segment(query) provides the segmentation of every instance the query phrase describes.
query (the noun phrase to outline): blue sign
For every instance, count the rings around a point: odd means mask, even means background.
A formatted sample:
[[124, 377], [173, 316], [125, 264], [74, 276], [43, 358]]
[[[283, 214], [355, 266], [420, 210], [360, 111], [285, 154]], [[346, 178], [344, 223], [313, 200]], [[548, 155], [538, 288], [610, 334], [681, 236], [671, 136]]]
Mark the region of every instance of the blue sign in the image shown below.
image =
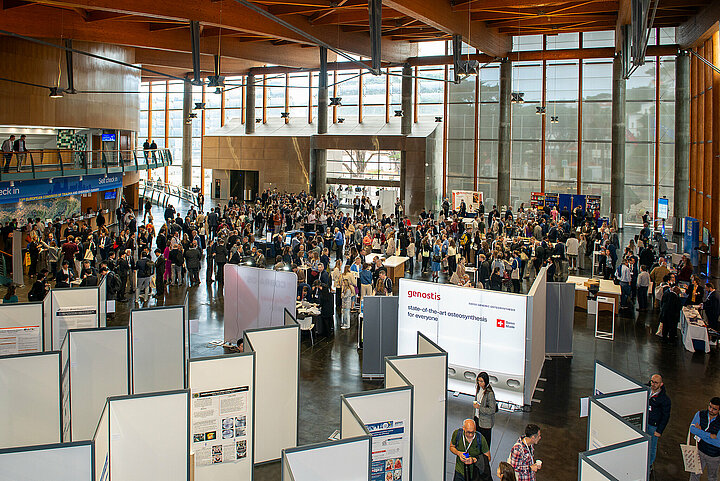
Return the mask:
[[699, 262], [699, 255], [698, 251], [699, 243], [699, 222], [697, 219], [690, 217], [685, 217], [684, 222], [685, 227], [684, 232], [684, 238], [683, 247], [684, 253], [689, 254], [693, 266], [697, 267]]
[[657, 214], [658, 218], [667, 220], [669, 215], [669, 199], [665, 198], [658, 199]]
[[121, 188], [123, 184], [121, 174], [106, 175], [102, 174], [78, 177], [55, 177], [50, 184], [49, 179], [38, 179], [26, 181], [15, 181], [11, 187], [10, 182], [0, 182], [0, 204], [16, 203], [22, 201], [32, 201], [48, 199], [72, 195], [78, 195]]
[[112, 133], [114, 134], [102, 134], [101, 138], [103, 142], [114, 142], [116, 139], [116, 134]]

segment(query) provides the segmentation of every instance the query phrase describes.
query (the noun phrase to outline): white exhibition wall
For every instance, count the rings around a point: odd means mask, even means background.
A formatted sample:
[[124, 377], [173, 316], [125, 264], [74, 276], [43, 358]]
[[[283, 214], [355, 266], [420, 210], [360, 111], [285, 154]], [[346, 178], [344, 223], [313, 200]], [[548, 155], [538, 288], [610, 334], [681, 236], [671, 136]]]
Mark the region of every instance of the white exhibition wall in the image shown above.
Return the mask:
[[101, 415], [93, 438], [94, 446], [94, 465], [95, 481], [107, 481], [109, 478], [109, 463], [110, 433], [109, 407], [106, 402]]
[[414, 481], [434, 481], [444, 478], [447, 446], [446, 441], [447, 407], [446, 403], [447, 389], [447, 353], [438, 353], [412, 356], [385, 357], [385, 388], [399, 387], [408, 384], [414, 387], [413, 418], [418, 421], [413, 424], [413, 454], [412, 461]]
[[[362, 422], [372, 437], [372, 448], [371, 471], [376, 475], [381, 471], [387, 476], [388, 471], [399, 479], [412, 479], [413, 433], [413, 388], [410, 386], [372, 391], [354, 394], [345, 394], [342, 398]], [[345, 417], [352, 412], [347, 409], [341, 409], [341, 416]], [[341, 420], [343, 428], [352, 424]]]
[[632, 390], [603, 395], [593, 397], [596, 401], [627, 421], [628, 423], [633, 424], [641, 431], [645, 431], [647, 422], [649, 389], [645, 387]]
[[18, 449], [8, 449], [0, 450], [0, 481], [36, 481], [41, 480], [64, 481], [93, 481], [92, 465], [93, 461], [93, 446], [91, 441], [66, 444], [57, 444]]
[[599, 467], [585, 458], [580, 458], [579, 477], [579, 481], [617, 481], [612, 476], [606, 475], [604, 473]]
[[29, 354], [0, 357], [0, 440], [0, 448], [4, 448], [59, 443], [61, 439], [60, 388], [60, 351]]
[[294, 316], [290, 312], [285, 309], [284, 312], [284, 325], [287, 326], [298, 325], [298, 323]]
[[189, 293], [190, 292], [186, 291], [185, 297], [183, 305], [184, 312], [185, 332], [185, 348], [184, 359], [187, 361], [190, 357], [190, 331], [191, 333], [190, 324], [189, 301]]
[[546, 336], [546, 311], [547, 289], [547, 267], [543, 267], [536, 277], [527, 295], [528, 301], [527, 314], [526, 347], [525, 351], [526, 361], [524, 391], [525, 404], [529, 404], [540, 377], [545, 358]]
[[186, 325], [183, 306], [172, 306], [133, 310], [130, 314], [131, 380], [131, 392], [137, 394], [181, 389], [185, 389], [185, 370], [186, 364], [185, 351], [186, 333], [185, 329]]
[[245, 266], [226, 264], [224, 270], [224, 340], [234, 342], [243, 337], [244, 330], [249, 329], [277, 326], [285, 325], [284, 311], [286, 308], [293, 316], [296, 311], [296, 301], [297, 275], [291, 271], [277, 271]]
[[338, 481], [369, 481], [371, 440], [369, 436], [364, 436], [335, 442], [331, 442], [291, 449], [283, 450], [282, 474], [281, 481], [316, 481], [330, 479]]
[[99, 323], [99, 327], [106, 327], [107, 323], [107, 277], [104, 277], [99, 283], [97, 287], [98, 289]]
[[[68, 331], [69, 350], [67, 364], [63, 366], [63, 375], [66, 371], [66, 365], [69, 365], [70, 439], [63, 439], [75, 441], [92, 439], [107, 398], [111, 396], [125, 395], [129, 393], [129, 357], [128, 330], [125, 326], [111, 328], [85, 329]], [[63, 402], [67, 399], [63, 391]], [[63, 385], [67, 384], [63, 378]]]
[[[254, 414], [255, 398], [255, 354], [251, 352], [239, 354], [189, 360], [189, 385], [191, 397], [191, 419], [190, 448], [194, 455], [194, 480], [199, 481], [244, 480], [252, 479], [255, 424]], [[214, 461], [212, 448], [218, 445], [222, 446], [222, 455]], [[240, 414], [231, 413], [229, 408], [226, 413], [220, 408], [224, 404]], [[235, 456], [226, 456], [225, 450], [232, 448]], [[245, 448], [244, 453], [238, 453], [238, 443]], [[214, 432], [215, 437], [205, 435]]]
[[602, 448], [625, 442], [642, 438], [644, 434], [633, 427], [626, 422], [620, 417], [591, 397], [589, 401], [588, 430], [588, 449], [593, 450]]
[[600, 361], [596, 360], [594, 371], [594, 394], [598, 395], [630, 390], [645, 387], [644, 385], [621, 373], [613, 369]]
[[51, 298], [51, 346], [45, 349], [59, 350], [66, 334], [69, 329], [95, 328], [99, 327], [99, 296], [97, 287], [79, 287], [64, 289], [52, 289], [48, 294]]
[[341, 422], [340, 437], [342, 440], [365, 436], [370, 436], [370, 433], [362, 421], [346, 399], [341, 396]]
[[[525, 392], [534, 390], [536, 379], [532, 379], [532, 374], [539, 374], [544, 358], [544, 309], [540, 321], [535, 325], [528, 320], [534, 318], [534, 313], [528, 309], [529, 297], [525, 295], [438, 284], [429, 282], [399, 279], [398, 331], [398, 355], [416, 354], [417, 332], [420, 332], [447, 352], [450, 372], [447, 389], [471, 395], [475, 395], [475, 377], [481, 371], [485, 371], [496, 379], [494, 386], [498, 400], [519, 405], [529, 404], [530, 400]], [[544, 288], [536, 287], [536, 298], [544, 293]], [[538, 300], [535, 306], [540, 311], [544, 303]], [[545, 276], [539, 276], [538, 284], [544, 284]], [[526, 369], [526, 359], [530, 359], [530, 373]], [[538, 344], [528, 354], [528, 347], [534, 343]], [[534, 336], [534, 329], [538, 329], [538, 338]]]
[[[583, 453], [582, 457], [589, 460], [616, 479], [622, 481], [626, 480], [639, 481], [646, 481], [649, 477], [649, 466], [647, 461], [649, 453], [649, 437], [645, 436], [643, 439], [632, 441], [608, 448]], [[581, 481], [587, 481], [587, 478], [581, 478]]]
[[260, 463], [280, 458], [282, 449], [297, 447], [298, 436], [300, 332], [299, 325], [245, 330], [245, 349], [256, 353], [256, 397], [262, 401], [255, 406], [255, 414], [258, 426], [263, 427], [255, 433], [255, 462]]
[[110, 443], [110, 451], [109, 463], [113, 481], [151, 481], [164, 479], [176, 481], [189, 481], [190, 476], [189, 451], [189, 391], [172, 391], [168, 392], [129, 396], [115, 397], [108, 398]]
[[0, 336], [4, 339], [0, 346], [0, 355], [11, 355], [38, 352], [44, 351], [43, 338], [43, 318], [44, 311], [42, 302], [32, 302], [29, 303], [0, 304]]
[[52, 311], [52, 295], [48, 292], [45, 296], [42, 302], [43, 306], [43, 350], [53, 350], [52, 345], [52, 330], [51, 328], [53, 316]]

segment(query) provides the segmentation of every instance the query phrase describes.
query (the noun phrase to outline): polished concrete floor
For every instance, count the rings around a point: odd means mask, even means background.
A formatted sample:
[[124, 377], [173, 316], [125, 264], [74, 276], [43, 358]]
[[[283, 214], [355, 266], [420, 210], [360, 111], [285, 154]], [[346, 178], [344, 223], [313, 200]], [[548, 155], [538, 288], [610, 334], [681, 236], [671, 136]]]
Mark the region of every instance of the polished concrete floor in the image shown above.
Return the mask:
[[[580, 418], [580, 398], [592, 395], [594, 359], [598, 359], [643, 382], [656, 372], [663, 374], [673, 405], [670, 423], [659, 443], [655, 480], [686, 480], [679, 446], [685, 440], [689, 423], [696, 411], [705, 408], [709, 399], [720, 394], [718, 367], [720, 363], [717, 349], [708, 354], [687, 352], [680, 343], [668, 344], [653, 335], [657, 324], [657, 311], [621, 315], [617, 321], [615, 341], [594, 339], [594, 321], [584, 311], [576, 310], [575, 316], [573, 357], [547, 360], [530, 411], [520, 413], [498, 412], [491, 446], [493, 467], [507, 458], [509, 450], [527, 423], [538, 423], [542, 429], [542, 440], [536, 450], [536, 457], [543, 460], [543, 468], [538, 475], [539, 480], [568, 481], [577, 479], [578, 453], [586, 449], [587, 418]], [[362, 350], [356, 349], [357, 319], [353, 316], [351, 330], [336, 330], [333, 338], [318, 340], [311, 346], [309, 339], [304, 337], [301, 351], [299, 437], [300, 445], [325, 441], [340, 424], [340, 394], [382, 388], [382, 382], [361, 379]], [[223, 317], [223, 294], [217, 283], [203, 285], [189, 289], [190, 319], [199, 319], [199, 332], [191, 336], [191, 353], [193, 357], [223, 355], [223, 348], [210, 346], [207, 342], [222, 339]], [[463, 395], [456, 397], [448, 393], [448, 433], [460, 426], [463, 419], [472, 416], [471, 398]], [[280, 480], [279, 462], [256, 467], [255, 481]], [[186, 287], [172, 287], [164, 301], [165, 305], [181, 304], [187, 291]], [[127, 325], [131, 302], [119, 306], [112, 325]], [[452, 479], [453, 458], [448, 451], [446, 479]], [[159, 210], [155, 216], [156, 222], [163, 217]], [[157, 305], [153, 298], [148, 305]], [[206, 279], [203, 269], [201, 279]]]

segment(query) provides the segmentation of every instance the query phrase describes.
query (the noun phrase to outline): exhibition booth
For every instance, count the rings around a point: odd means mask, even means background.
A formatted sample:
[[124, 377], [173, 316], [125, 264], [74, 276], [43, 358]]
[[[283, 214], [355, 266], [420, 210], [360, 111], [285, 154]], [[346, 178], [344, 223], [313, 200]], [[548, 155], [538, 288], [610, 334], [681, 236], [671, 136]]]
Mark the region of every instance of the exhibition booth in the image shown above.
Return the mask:
[[448, 352], [449, 371], [448, 390], [475, 396], [476, 375], [483, 370], [489, 374], [498, 401], [516, 407], [530, 404], [545, 359], [546, 345], [546, 267], [539, 272], [527, 295], [402, 279], [398, 301], [398, 315], [397, 354], [404, 355], [415, 353], [418, 331]]

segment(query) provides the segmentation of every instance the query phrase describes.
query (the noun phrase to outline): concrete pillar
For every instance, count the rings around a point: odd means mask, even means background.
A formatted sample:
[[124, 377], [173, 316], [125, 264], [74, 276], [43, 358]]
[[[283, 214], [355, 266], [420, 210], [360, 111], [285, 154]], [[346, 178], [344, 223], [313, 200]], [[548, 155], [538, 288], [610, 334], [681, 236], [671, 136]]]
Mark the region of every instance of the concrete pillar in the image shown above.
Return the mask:
[[245, 106], [245, 130], [246, 134], [253, 134], [255, 131], [255, 75], [249, 72], [246, 78], [246, 86], [245, 93], [246, 91]]
[[496, 203], [500, 209], [503, 205], [508, 206], [510, 203], [510, 177], [511, 155], [511, 123], [512, 63], [507, 57], [500, 62], [499, 118], [498, 155], [498, 174], [497, 178], [498, 182]]
[[611, 143], [611, 193], [610, 216], [617, 219], [619, 228], [623, 226], [622, 217], [625, 201], [625, 151], [626, 129], [626, 81], [622, 75], [622, 58], [620, 52], [614, 57], [613, 64], [612, 95], [612, 120]]
[[676, 58], [676, 74], [675, 85], [676, 89], [675, 114], [675, 150], [674, 185], [673, 230], [675, 234], [682, 234], [683, 218], [689, 214], [689, 169], [690, 135], [690, 55], [685, 51], [681, 51]]
[[[413, 72], [412, 67], [408, 64], [404, 64], [402, 72], [401, 93], [401, 106], [403, 113], [401, 120], [401, 135], [408, 136], [412, 133], [413, 115]], [[407, 192], [406, 194], [407, 158], [407, 153], [405, 148], [401, 153], [400, 178], [400, 184], [399, 195], [401, 203], [405, 206]]]
[[[182, 185], [186, 188], [191, 188], [192, 174], [192, 122], [189, 115], [192, 111], [192, 86], [189, 75], [184, 83], [183, 100], [183, 115], [182, 160]], [[199, 119], [194, 120], [199, 122]]]
[[[325, 134], [328, 130], [328, 105], [329, 101], [328, 97], [327, 70], [327, 49], [324, 47], [320, 47], [320, 65], [319, 82], [317, 126], [317, 134]], [[319, 196], [327, 192], [327, 150], [323, 149], [316, 149], [314, 153], [314, 158], [315, 184], [314, 193]]]

